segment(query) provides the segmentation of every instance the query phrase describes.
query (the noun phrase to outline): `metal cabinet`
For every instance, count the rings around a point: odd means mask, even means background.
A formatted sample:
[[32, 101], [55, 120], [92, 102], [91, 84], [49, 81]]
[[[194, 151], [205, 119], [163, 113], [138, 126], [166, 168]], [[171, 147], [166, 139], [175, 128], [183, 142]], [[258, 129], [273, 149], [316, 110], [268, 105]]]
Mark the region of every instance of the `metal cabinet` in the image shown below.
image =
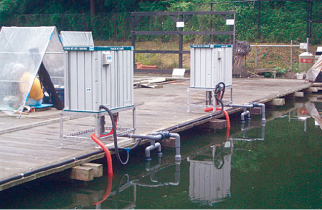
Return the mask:
[[96, 47], [92, 48], [72, 47], [64, 48], [65, 52], [65, 110], [75, 111], [98, 112], [101, 104], [111, 109], [117, 109], [132, 106], [134, 106], [133, 91], [133, 52], [134, 48], [130, 46], [128, 47], [109, 47]]
[[190, 87], [195, 88], [215, 88], [219, 82], [224, 82], [226, 86], [232, 86], [232, 45], [191, 45], [191, 52], [190, 56], [191, 58], [190, 81]]

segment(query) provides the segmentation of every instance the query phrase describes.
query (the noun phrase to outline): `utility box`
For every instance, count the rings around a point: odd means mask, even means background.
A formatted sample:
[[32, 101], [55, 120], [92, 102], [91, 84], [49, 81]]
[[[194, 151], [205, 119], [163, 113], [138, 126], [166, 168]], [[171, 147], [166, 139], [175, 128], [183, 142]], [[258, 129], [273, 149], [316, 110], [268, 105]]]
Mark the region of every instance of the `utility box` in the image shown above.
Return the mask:
[[319, 59], [322, 54], [322, 46], [318, 46], [315, 54], [315, 62], [313, 63], [316, 63], [318, 59]]
[[65, 52], [65, 99], [65, 111], [95, 112], [99, 112], [99, 106], [103, 105], [111, 109], [116, 109], [134, 106], [133, 91], [133, 70], [134, 72], [133, 52], [134, 48], [130, 46], [126, 47], [116, 46], [118, 47], [108, 46], [91, 48], [87, 47], [70, 47], [64, 48]]
[[232, 45], [191, 45], [190, 55], [191, 59], [190, 80], [190, 87], [195, 88], [215, 88], [219, 82], [224, 82], [226, 86], [232, 86], [232, 63], [233, 49]]
[[313, 60], [314, 58], [312, 53], [308, 52], [304, 52], [299, 55], [299, 72], [306, 72], [311, 68], [313, 64]]

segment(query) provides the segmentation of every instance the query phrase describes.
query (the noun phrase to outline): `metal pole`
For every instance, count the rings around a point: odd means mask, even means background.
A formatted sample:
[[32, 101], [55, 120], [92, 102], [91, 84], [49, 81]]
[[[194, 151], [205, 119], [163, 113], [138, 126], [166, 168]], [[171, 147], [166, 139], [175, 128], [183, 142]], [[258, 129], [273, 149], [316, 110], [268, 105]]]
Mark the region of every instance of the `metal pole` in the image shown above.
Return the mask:
[[307, 52], [309, 52], [309, 38], [307, 38]]
[[290, 69], [292, 72], [292, 56], [293, 52], [292, 39], [291, 42], [291, 47], [290, 45], [291, 50], [291, 54], [290, 57], [291, 55], [290, 60]]
[[[179, 68], [182, 68], [182, 58], [183, 42], [183, 35], [181, 34], [179, 34]], [[183, 15], [180, 15], [179, 19], [181, 23], [183, 20]], [[179, 30], [181, 32], [184, 30], [182, 29], [184, 28], [180, 27]]]
[[[211, 26], [210, 27], [211, 31], [213, 31], [212, 24], [213, 26], [212, 17], [211, 15]], [[211, 4], [211, 11], [213, 11], [213, 3], [209, 3]], [[210, 43], [211, 41], [213, 36], [210, 35]]]
[[309, 37], [310, 36], [309, 31], [309, 20], [310, 22], [309, 17], [309, 7], [310, 3], [309, 5], [310, 0], [307, 0], [307, 37]]
[[132, 31], [131, 38], [131, 44], [134, 48], [133, 53], [133, 62], [134, 60], [133, 65], [133, 69], [136, 69], [135, 62], [135, 43], [136, 39], [135, 35], [133, 35], [134, 30], [135, 32], [135, 16], [132, 16], [131, 19], [131, 33]]
[[257, 30], [257, 37], [259, 40], [261, 35], [260, 28], [260, 17], [261, 13], [260, 15], [261, 0], [258, 0], [258, 15]]
[[310, 13], [309, 28], [309, 36], [311, 39], [312, 35], [312, 17], [313, 19], [312, 14], [312, 10], [313, 2], [314, 1], [310, 0]]
[[257, 62], [257, 42], [255, 45], [255, 67], [257, 68], [258, 63]]
[[60, 148], [63, 147], [63, 111], [61, 111], [60, 114]]
[[135, 105], [132, 111], [132, 115], [133, 119], [132, 123], [133, 129], [133, 134], [135, 134], [136, 128], [136, 108]]
[[233, 16], [234, 24], [232, 27], [231, 25], [231, 30], [233, 30], [233, 35], [231, 37], [232, 41], [231, 39], [231, 43], [233, 46], [233, 51], [236, 49], [235, 46], [235, 14], [231, 15]]

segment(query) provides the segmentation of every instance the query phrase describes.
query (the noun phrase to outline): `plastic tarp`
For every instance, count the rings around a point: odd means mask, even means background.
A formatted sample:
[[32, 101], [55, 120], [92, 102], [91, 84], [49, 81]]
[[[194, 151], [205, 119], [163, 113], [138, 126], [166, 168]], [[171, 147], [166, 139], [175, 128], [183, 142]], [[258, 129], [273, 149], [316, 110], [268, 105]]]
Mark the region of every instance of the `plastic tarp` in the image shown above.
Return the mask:
[[61, 31], [60, 34], [61, 40], [64, 47], [88, 47], [92, 48], [94, 47], [94, 43], [92, 35], [92, 32], [76, 31]]
[[[42, 61], [50, 76], [63, 76], [63, 49], [59, 39], [56, 27], [52, 26], [50, 27], [2, 27], [0, 34], [0, 110], [5, 111], [22, 111], [28, 97], [30, 90]], [[22, 77], [27, 78], [29, 79], [22, 79]]]
[[322, 69], [322, 56], [319, 57], [319, 58], [313, 66], [307, 71], [306, 75], [306, 79], [310, 80], [308, 81], [313, 81], [313, 82], [315, 81], [317, 76], [318, 76]]
[[314, 119], [316, 123], [317, 122], [318, 123], [321, 129], [322, 129], [322, 118], [319, 112], [316, 108], [313, 102], [307, 102], [309, 103], [305, 103], [307, 104], [305, 105], [308, 112]]

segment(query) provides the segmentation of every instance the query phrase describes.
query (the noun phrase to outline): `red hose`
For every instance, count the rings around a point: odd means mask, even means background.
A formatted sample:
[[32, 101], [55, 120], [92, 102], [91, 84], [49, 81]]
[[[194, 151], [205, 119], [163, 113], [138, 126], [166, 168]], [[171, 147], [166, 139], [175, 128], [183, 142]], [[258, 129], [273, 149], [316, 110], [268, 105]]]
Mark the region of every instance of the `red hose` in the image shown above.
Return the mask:
[[109, 196], [111, 192], [112, 188], [112, 176], [108, 176], [108, 183], [106, 191], [104, 195], [103, 194], [103, 198], [102, 200], [98, 202], [94, 202], [94, 206], [95, 205], [99, 204], [106, 200]]
[[103, 149], [106, 155], [107, 161], [108, 170], [108, 174], [109, 178], [111, 175], [111, 177], [113, 176], [113, 172], [112, 161], [111, 155], [109, 150], [106, 146], [100, 139], [96, 137], [94, 133], [93, 134], [92, 132], [91, 137], [93, 140], [95, 142]]
[[[222, 110], [226, 118], [227, 124], [227, 128], [230, 129], [230, 119], [228, 114], [226, 110]], [[221, 108], [220, 107], [216, 107], [216, 110], [221, 110]]]
[[[230, 126], [231, 128], [230, 123], [230, 119], [228, 114], [226, 110], [222, 110], [226, 118], [227, 123], [226, 136], [226, 140], [228, 140], [230, 132]], [[221, 110], [221, 108], [220, 107], [216, 107], [216, 110]]]
[[[226, 118], [227, 124], [226, 136], [226, 140], [228, 140], [230, 132], [230, 127], [231, 127], [230, 123], [230, 119], [228, 114], [226, 110], [222, 110]], [[213, 111], [213, 107], [206, 107], [205, 110], [205, 112]], [[221, 110], [221, 109], [220, 107], [216, 107], [216, 110]]]
[[[100, 137], [103, 137], [108, 136], [113, 134], [113, 127], [110, 132], [107, 134], [100, 134]], [[117, 118], [114, 118], [115, 126], [116, 128], [117, 124]]]

